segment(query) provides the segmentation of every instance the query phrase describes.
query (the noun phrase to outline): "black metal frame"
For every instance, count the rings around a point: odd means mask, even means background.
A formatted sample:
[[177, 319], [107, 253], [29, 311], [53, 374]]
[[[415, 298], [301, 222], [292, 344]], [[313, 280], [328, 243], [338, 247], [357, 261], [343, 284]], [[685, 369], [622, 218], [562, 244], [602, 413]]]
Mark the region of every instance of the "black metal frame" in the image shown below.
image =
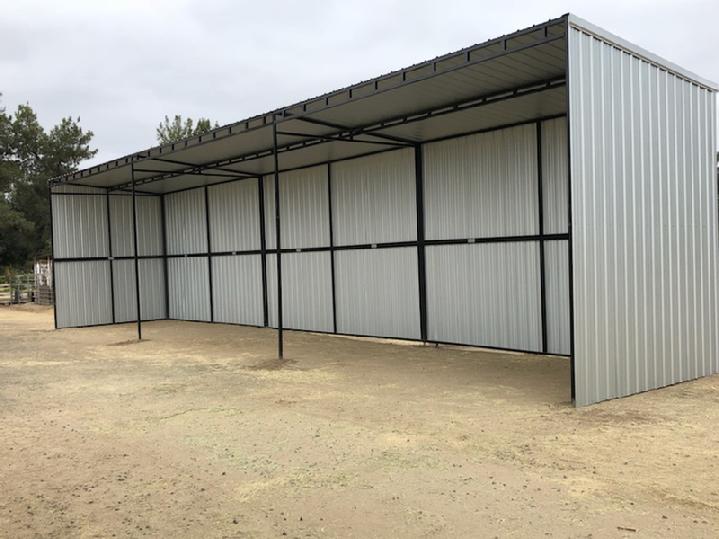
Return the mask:
[[111, 291], [110, 297], [111, 299], [112, 321], [114, 324], [116, 320], [114, 290], [114, 270], [112, 242], [111, 221], [111, 208], [109, 191], [105, 193], [106, 199], [107, 234], [109, 262], [110, 287]]
[[576, 384], [575, 345], [574, 294], [573, 253], [572, 201], [571, 132], [570, 102], [571, 92], [570, 93], [569, 62], [569, 42], [570, 28], [569, 21], [567, 18], [565, 32], [566, 52], [565, 63], [566, 69], [565, 74], [567, 89], [567, 105], [566, 122], [567, 126], [566, 130], [567, 142], [567, 200], [568, 206], [567, 210], [568, 256], [569, 318], [570, 348], [570, 373], [571, 399], [574, 403], [576, 399]]
[[278, 136], [276, 118], [273, 118], [272, 131], [273, 129], [273, 139], [274, 181], [275, 217], [276, 257], [275, 255], [276, 266], [276, 275], [277, 283], [276, 287], [277, 299], [277, 321], [278, 343], [278, 355], [279, 359], [283, 359], [284, 355], [283, 328], [283, 305], [282, 294], [281, 237], [280, 206], [280, 186], [278, 145], [277, 136]]
[[[138, 339], [142, 339], [140, 281], [138, 261], [144, 258], [164, 258], [166, 318], [170, 320], [168, 258], [207, 256], [210, 294], [210, 322], [214, 322], [212, 267], [212, 256], [261, 255], [264, 327], [269, 326], [267, 268], [267, 254], [275, 254], [277, 267], [277, 311], [278, 357], [284, 357], [282, 302], [282, 253], [324, 251], [330, 252], [332, 287], [333, 334], [352, 335], [338, 331], [335, 286], [335, 251], [355, 249], [415, 248], [417, 252], [420, 323], [420, 342], [459, 345], [534, 353], [547, 353], [544, 241], [567, 240], [569, 245], [571, 342], [570, 355], [572, 359], [572, 395], [574, 399], [573, 348], [573, 306], [571, 264], [571, 195], [569, 227], [567, 234], [544, 234], [543, 211], [541, 140], [542, 121], [560, 117], [568, 117], [568, 113], [535, 118], [529, 120], [459, 133], [418, 143], [383, 133], [378, 130], [422, 120], [554, 88], [566, 85], [566, 77], [541, 82], [514, 90], [463, 101], [437, 111], [427, 111], [366, 126], [350, 128], [305, 117], [273, 117], [272, 127], [273, 141], [272, 150], [203, 164], [196, 164], [139, 155], [138, 159], [186, 165], [185, 170], [172, 172], [137, 168], [131, 160], [130, 194], [125, 192], [126, 184], [108, 189], [106, 195], [111, 196], [133, 196], [133, 239], [134, 251], [132, 257], [113, 257], [110, 250], [110, 268], [113, 260], [133, 259], [135, 268]], [[424, 188], [422, 148], [424, 144], [536, 123], [539, 215], [539, 233], [534, 235], [426, 240], [424, 230]], [[542, 332], [542, 350], [537, 351], [434, 341], [428, 339], [427, 324], [425, 246], [533, 241], [539, 243]], [[335, 245], [333, 232], [332, 187], [332, 163], [357, 159], [389, 151], [399, 150], [414, 148], [417, 225], [417, 240], [374, 244]], [[281, 247], [280, 172], [316, 167], [327, 166], [328, 221], [330, 237], [329, 246], [298, 249]], [[257, 180], [260, 218], [260, 250], [211, 252], [209, 187], [249, 179]], [[165, 207], [165, 196], [192, 189], [204, 189], [207, 236], [207, 253], [168, 255]], [[137, 229], [136, 200], [137, 195], [161, 197], [163, 256], [140, 256], [137, 249]], [[329, 142], [339, 142], [382, 145], [387, 147], [341, 159], [329, 160], [287, 169], [280, 169], [280, 156], [283, 152]], [[264, 182], [263, 175], [226, 168], [237, 163], [272, 156], [273, 162], [276, 248], [266, 249]], [[160, 194], [137, 190], [138, 185], [189, 174], [224, 180], [207, 185], [190, 187]], [[291, 119], [336, 129], [334, 133], [321, 135], [278, 130], [278, 124]], [[278, 142], [278, 134], [309, 139], [280, 146]], [[136, 172], [156, 174], [149, 178], [136, 179]], [[383, 140], [362, 140], [360, 136]], [[56, 262], [76, 260], [67, 258]], [[108, 207], [108, 235], [110, 230]]]
[[[543, 188], [542, 135], [542, 122], [537, 122], [536, 127], [537, 179], [538, 215], [538, 230], [540, 236], [544, 237], [544, 211]], [[546, 353], [548, 348], [547, 337], [547, 311], [546, 307], [545, 258], [545, 243], [543, 240], [539, 242], [539, 256], [540, 260], [539, 264], [540, 274], [540, 301], [541, 333], [542, 351]]]
[[138, 234], [137, 215], [137, 201], [135, 191], [135, 180], [134, 161], [131, 165], [132, 189], [132, 208], [133, 230], [133, 249], [134, 267], [135, 279], [136, 301], [137, 332], [138, 336], [138, 340], [142, 340], [142, 321], [141, 306], [140, 283], [139, 265], [138, 256], [139, 255], [137, 238]]
[[[198, 186], [157, 195], [161, 199], [163, 255], [112, 256], [112, 260], [136, 260], [163, 258], [165, 270], [165, 283], [166, 317], [170, 320], [167, 262], [171, 258], [207, 257], [210, 293], [212, 297], [211, 257], [228, 256], [262, 255], [262, 275], [264, 328], [269, 325], [267, 302], [267, 276], [266, 255], [278, 253], [277, 249], [267, 249], [265, 240], [265, 222], [264, 181], [262, 176], [249, 177], [236, 178], [206, 186]], [[417, 240], [368, 244], [336, 245], [333, 236], [331, 170], [333, 161], [324, 162], [327, 170], [328, 205], [329, 209], [328, 222], [330, 229], [330, 245], [326, 247], [296, 248], [280, 248], [279, 253], [314, 252], [330, 252], [332, 283], [333, 333], [341, 335], [351, 335], [337, 331], [334, 259], [334, 251], [365, 249], [379, 249], [405, 247], [417, 249], [420, 321], [420, 341], [435, 343], [427, 337], [426, 306], [426, 279], [424, 265], [426, 246], [494, 243], [507, 242], [538, 242], [540, 249], [540, 267], [542, 299], [542, 351], [507, 349], [507, 350], [546, 354], [546, 306], [544, 276], [545, 261], [541, 255], [545, 241], [569, 240], [569, 234], [543, 234], [543, 199], [541, 191], [542, 176], [541, 165], [541, 141], [538, 137], [537, 147], [538, 151], [538, 193], [540, 222], [538, 234], [510, 236], [459, 238], [436, 240], [424, 239], [424, 221], [422, 144], [374, 152], [370, 155], [387, 151], [396, 151], [410, 147], [415, 151], [415, 166], [417, 215]], [[260, 249], [213, 252], [210, 243], [210, 209], [208, 189], [215, 186], [253, 178], [257, 182], [260, 219]], [[205, 200], [205, 214], [207, 230], [207, 252], [179, 254], [167, 254], [165, 196], [175, 193], [202, 188]], [[541, 122], [565, 115], [560, 115], [517, 123], [511, 126], [535, 124], [541, 138]], [[280, 193], [279, 170], [279, 153], [275, 189], [276, 222], [279, 215], [278, 204]], [[61, 258], [57, 262], [88, 260], [105, 260], [105, 257]], [[505, 125], [476, 131], [483, 133], [509, 128]], [[106, 193], [106, 196], [123, 196], [119, 193]], [[139, 280], [136, 278], [136, 293], [139, 293]], [[280, 340], [278, 326], [278, 353], [281, 347]], [[83, 193], [94, 197], [99, 194]], [[349, 159], [357, 159], [363, 156], [354, 156]], [[278, 290], [282, 287], [278, 279]], [[452, 138], [467, 136], [463, 134]]]
[[327, 182], [328, 216], [329, 238], [330, 265], [331, 277], [331, 296], [332, 306], [333, 328], [333, 333], [337, 335], [337, 318], [336, 295], [335, 251], [334, 238], [334, 225], [332, 185], [332, 164], [328, 162], [326, 166]]

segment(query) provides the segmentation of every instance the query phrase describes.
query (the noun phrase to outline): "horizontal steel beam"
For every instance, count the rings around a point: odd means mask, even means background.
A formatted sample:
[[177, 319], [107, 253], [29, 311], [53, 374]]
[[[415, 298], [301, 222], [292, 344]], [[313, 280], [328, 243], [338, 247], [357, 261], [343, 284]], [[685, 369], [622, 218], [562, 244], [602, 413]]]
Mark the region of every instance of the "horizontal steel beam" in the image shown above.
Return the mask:
[[323, 135], [297, 132], [279, 131], [276, 133], [279, 135], [298, 137], [328, 141], [334, 141], [354, 143], [374, 144], [387, 145], [398, 147], [408, 147], [412, 145], [406, 143], [392, 142], [384, 140], [359, 140], [354, 138], [355, 135], [346, 136], [343, 134], [337, 134]]

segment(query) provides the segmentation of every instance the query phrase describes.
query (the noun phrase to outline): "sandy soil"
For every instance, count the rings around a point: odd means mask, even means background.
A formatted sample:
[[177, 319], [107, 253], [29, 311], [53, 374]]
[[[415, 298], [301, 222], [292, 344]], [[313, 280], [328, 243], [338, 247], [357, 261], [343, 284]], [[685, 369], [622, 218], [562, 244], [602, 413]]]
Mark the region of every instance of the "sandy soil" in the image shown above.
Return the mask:
[[6, 537], [265, 537], [421, 537], [581, 537], [718, 536], [719, 530], [719, 378], [713, 377], [579, 410], [569, 406], [568, 360], [442, 347], [427, 347], [297, 333], [286, 334], [287, 363], [274, 361], [274, 333], [268, 330], [181, 322], [155, 322], [144, 325], [147, 341], [134, 342], [134, 325], [53, 331], [51, 310], [27, 308], [0, 308], [0, 533]]

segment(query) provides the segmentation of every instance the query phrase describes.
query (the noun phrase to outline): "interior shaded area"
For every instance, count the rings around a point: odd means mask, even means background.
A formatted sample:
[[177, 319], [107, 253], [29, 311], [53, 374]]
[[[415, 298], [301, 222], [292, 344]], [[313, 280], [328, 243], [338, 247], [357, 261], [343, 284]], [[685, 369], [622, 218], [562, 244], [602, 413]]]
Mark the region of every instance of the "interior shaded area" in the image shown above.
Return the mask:
[[329, 94], [221, 128], [202, 136], [142, 152], [51, 181], [56, 298], [55, 327], [82, 327], [135, 321], [141, 339], [141, 322], [161, 319], [212, 322], [278, 329], [278, 356], [283, 357], [283, 329], [343, 335], [397, 338], [428, 343], [466, 345], [542, 354], [571, 355], [569, 264], [566, 50], [566, 18], [560, 18]]

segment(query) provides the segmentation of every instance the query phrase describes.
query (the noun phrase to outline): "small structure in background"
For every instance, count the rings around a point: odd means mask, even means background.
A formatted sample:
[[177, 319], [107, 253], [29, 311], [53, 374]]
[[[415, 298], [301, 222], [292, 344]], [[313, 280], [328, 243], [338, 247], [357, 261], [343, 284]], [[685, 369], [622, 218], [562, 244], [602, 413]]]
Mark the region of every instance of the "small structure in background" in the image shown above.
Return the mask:
[[54, 305], [52, 273], [52, 259], [48, 258], [44, 260], [36, 261], [32, 273], [23, 273], [19, 274], [9, 273], [0, 276], [0, 304], [15, 304], [35, 302], [44, 305]]
[[0, 281], [0, 304], [14, 304], [32, 302], [35, 300], [35, 282], [33, 273], [26, 273], [22, 274], [16, 274], [2, 277]]
[[54, 305], [52, 274], [52, 258], [48, 257], [46, 260], [40, 261], [36, 261], [34, 265], [34, 276], [35, 300], [38, 304], [45, 305]]

